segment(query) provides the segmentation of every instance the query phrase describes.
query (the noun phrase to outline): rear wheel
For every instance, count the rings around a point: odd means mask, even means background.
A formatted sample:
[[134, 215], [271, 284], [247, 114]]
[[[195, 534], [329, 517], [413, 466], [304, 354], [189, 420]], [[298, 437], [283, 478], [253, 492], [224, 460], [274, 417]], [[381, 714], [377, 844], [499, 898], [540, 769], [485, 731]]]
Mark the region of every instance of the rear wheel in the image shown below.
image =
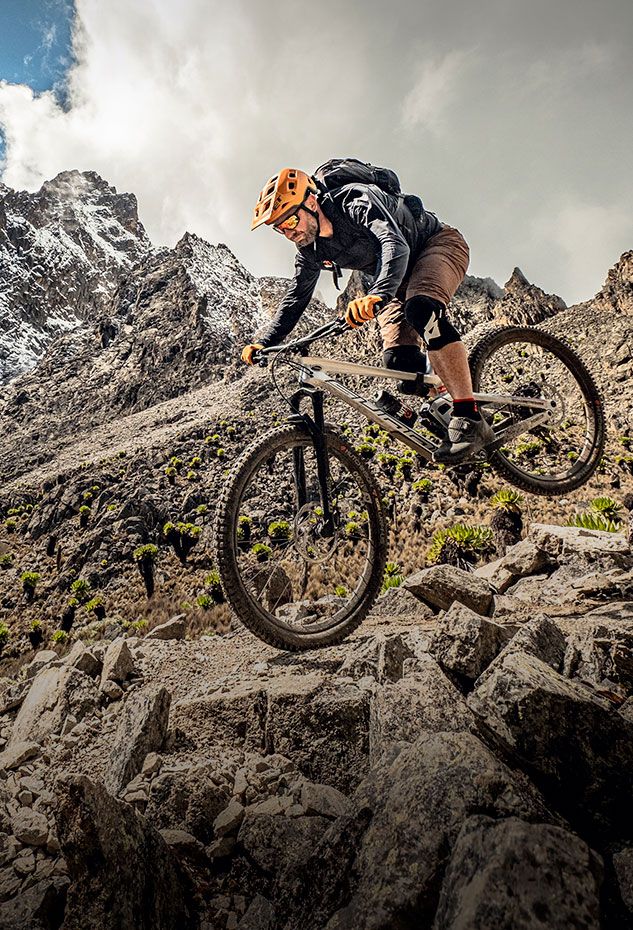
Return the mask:
[[258, 637], [279, 649], [300, 650], [337, 644], [360, 624], [369, 611], [380, 591], [387, 554], [387, 529], [379, 487], [364, 461], [351, 449], [345, 438], [328, 428], [327, 434], [329, 457], [329, 499], [335, 522], [331, 532], [325, 526], [317, 472], [315, 451], [310, 435], [299, 426], [287, 425], [265, 434], [241, 456], [229, 477], [219, 501], [215, 528], [215, 556], [226, 597], [238, 618]]
[[[520, 434], [489, 456], [491, 466], [516, 486], [540, 495], [553, 496], [574, 490], [588, 481], [600, 462], [605, 442], [605, 427], [603, 407], [599, 391], [583, 361], [567, 343], [544, 330], [527, 327], [505, 327], [494, 330], [480, 340], [471, 350], [470, 361], [474, 392], [479, 393], [494, 393], [546, 398], [555, 402], [554, 415], [547, 423]], [[503, 407], [481, 404], [482, 412], [497, 430], [512, 426], [536, 411], [509, 404]]]

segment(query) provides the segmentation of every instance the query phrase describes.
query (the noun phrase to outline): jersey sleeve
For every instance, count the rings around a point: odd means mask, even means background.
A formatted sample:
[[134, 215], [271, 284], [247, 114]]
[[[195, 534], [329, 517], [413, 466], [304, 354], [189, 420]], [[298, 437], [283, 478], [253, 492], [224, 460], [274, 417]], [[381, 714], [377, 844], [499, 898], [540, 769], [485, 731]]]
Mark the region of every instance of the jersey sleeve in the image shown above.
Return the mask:
[[387, 205], [387, 194], [383, 198], [370, 187], [349, 187], [345, 192], [340, 205], [353, 222], [368, 229], [375, 240], [378, 258], [378, 265], [371, 293], [380, 296], [385, 303], [393, 299], [406, 273], [410, 255], [410, 248]]
[[294, 327], [302, 314], [307, 307], [314, 293], [321, 269], [316, 259], [302, 250], [298, 250], [295, 260], [295, 271], [294, 276], [275, 315], [270, 322], [258, 330], [253, 339], [266, 347], [277, 344], [283, 340]]

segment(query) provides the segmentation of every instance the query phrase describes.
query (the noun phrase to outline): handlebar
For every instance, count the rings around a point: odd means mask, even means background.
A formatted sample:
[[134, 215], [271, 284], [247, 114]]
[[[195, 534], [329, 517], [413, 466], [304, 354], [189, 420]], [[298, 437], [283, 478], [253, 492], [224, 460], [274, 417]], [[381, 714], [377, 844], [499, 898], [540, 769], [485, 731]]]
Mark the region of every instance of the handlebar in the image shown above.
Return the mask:
[[267, 347], [259, 350], [253, 353], [253, 362], [257, 364], [261, 367], [267, 367], [267, 356], [275, 354], [282, 351], [294, 351], [308, 346], [315, 341], [325, 337], [339, 335], [350, 329], [344, 318], [337, 318], [322, 325], [305, 336], [286, 344]]

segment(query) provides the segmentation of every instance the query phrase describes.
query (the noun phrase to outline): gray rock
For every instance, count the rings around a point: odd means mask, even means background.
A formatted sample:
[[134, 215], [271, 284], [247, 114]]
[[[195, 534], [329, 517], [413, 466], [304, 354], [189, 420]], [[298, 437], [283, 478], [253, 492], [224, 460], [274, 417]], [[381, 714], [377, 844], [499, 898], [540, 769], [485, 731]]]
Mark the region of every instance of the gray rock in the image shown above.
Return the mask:
[[185, 615], [181, 614], [168, 620], [164, 623], [153, 628], [147, 633], [145, 639], [152, 640], [156, 639], [163, 640], [184, 640], [186, 633], [186, 624]]
[[11, 821], [12, 831], [19, 841], [25, 844], [35, 846], [42, 846], [46, 844], [49, 832], [49, 825], [46, 817], [42, 814], [27, 807], [20, 807], [13, 816]]
[[386, 758], [355, 791], [352, 815], [335, 820], [303, 867], [290, 876], [280, 889], [278, 907], [286, 916], [285, 930], [322, 930], [347, 930], [358, 927], [367, 930], [386, 930], [400, 926], [425, 927], [432, 924], [447, 851], [452, 847], [466, 818], [485, 809], [494, 817], [516, 816], [527, 819], [550, 819], [539, 796], [526, 779], [512, 772], [470, 733], [423, 733], [414, 744], [404, 748], [391, 760]]
[[503, 626], [481, 616], [462, 604], [455, 602], [438, 622], [431, 641], [430, 650], [441, 666], [472, 681], [476, 680], [508, 641], [516, 630], [508, 626]]
[[275, 911], [271, 903], [264, 897], [258, 894], [253, 899], [238, 925], [238, 930], [275, 930], [276, 924]]
[[244, 816], [244, 806], [233, 798], [228, 805], [217, 817], [214, 822], [214, 831], [216, 836], [219, 837], [235, 832], [239, 829]]
[[424, 604], [402, 585], [390, 589], [380, 595], [370, 613], [369, 617], [376, 617], [394, 619], [400, 619], [404, 622], [422, 622], [432, 620], [433, 616], [433, 610]]
[[529, 538], [538, 547], [558, 561], [574, 555], [588, 555], [606, 554], [612, 557], [619, 556], [630, 557], [630, 551], [626, 537], [624, 533], [614, 533], [588, 530], [581, 528], [550, 525], [533, 523], [529, 531]]
[[633, 789], [633, 726], [619, 714], [612, 712], [608, 702], [597, 698], [587, 689], [565, 678], [540, 659], [522, 652], [508, 652], [504, 657], [500, 655], [484, 674], [468, 698], [468, 704], [507, 749], [528, 768], [533, 778], [553, 804], [579, 829], [622, 836], [633, 828], [633, 810], [620, 802]]
[[386, 635], [381, 633], [377, 633], [366, 640], [352, 646], [338, 671], [338, 675], [342, 677], [350, 677], [357, 680], [369, 675], [379, 682], [390, 681], [396, 681], [403, 676], [403, 662], [414, 654], [404, 636], [397, 634]]
[[127, 700], [120, 718], [110, 754], [109, 763], [105, 778], [106, 787], [113, 794], [118, 794], [140, 770], [147, 754], [162, 748], [167, 732], [171, 696], [165, 687], [155, 688], [148, 692], [140, 692], [133, 695]]
[[[50, 930], [50, 928], [59, 926], [63, 915], [68, 877], [58, 875], [37, 882], [13, 895], [0, 906], [0, 926], [9, 930]], [[20, 878], [15, 877], [17, 892], [21, 882]]]
[[122, 687], [114, 681], [107, 679], [101, 685], [101, 691], [110, 702], [114, 702], [120, 700], [124, 694]]
[[88, 675], [93, 678], [97, 678], [101, 674], [102, 664], [99, 660], [85, 645], [81, 640], [77, 640], [65, 660], [65, 663]]
[[475, 569], [473, 573], [479, 578], [487, 582], [494, 589], [495, 593], [502, 594], [519, 579], [517, 576], [506, 569], [503, 564], [503, 558], [499, 558]]
[[575, 677], [598, 685], [607, 679], [611, 682], [621, 683], [626, 688], [633, 686], [633, 622], [624, 620], [620, 621], [606, 619], [602, 621], [590, 619], [568, 637], [562, 673], [567, 677]]
[[0, 754], [0, 770], [4, 769], [7, 771], [20, 768], [26, 762], [38, 755], [40, 751], [40, 747], [37, 743], [26, 740], [24, 741], [13, 741], [9, 747]]
[[411, 662], [411, 667], [406, 678], [396, 682], [390, 682], [375, 691], [371, 700], [370, 733], [370, 762], [373, 767], [386, 752], [390, 751], [394, 744], [415, 742], [423, 731], [468, 731], [474, 727], [475, 718], [467, 706], [463, 696], [447, 678], [431, 655], [422, 655]]
[[57, 781], [59, 804], [56, 814], [58, 835], [71, 879], [64, 918], [64, 930], [83, 930], [87, 927], [132, 927], [136, 930], [193, 930], [194, 920], [187, 902], [191, 893], [169, 849], [157, 830], [128, 805], [111, 797], [101, 785], [84, 776], [64, 776]]
[[538, 615], [520, 627], [520, 628], [482, 674], [477, 684], [482, 685], [497, 668], [503, 666], [506, 657], [516, 653], [532, 655], [550, 666], [557, 671], [562, 669], [566, 646], [565, 638], [558, 626], [545, 615]]
[[211, 761], [195, 765], [187, 764], [183, 771], [175, 771], [164, 770], [152, 779], [146, 815], [160, 829], [184, 829], [206, 844], [212, 841], [214, 834], [214, 822], [217, 817], [226, 807], [230, 799], [230, 789], [217, 778], [217, 762]]
[[229, 693], [216, 692], [178, 701], [172, 709], [171, 726], [181, 731], [194, 742], [198, 749], [215, 752], [220, 745], [259, 750], [262, 746], [267, 701], [266, 694], [260, 683], [244, 682], [235, 685]]
[[101, 684], [108, 680], [120, 683], [126, 680], [137, 673], [133, 658], [126, 641], [122, 638], [117, 638], [108, 647], [104, 659], [101, 677]]
[[33, 679], [41, 670], [52, 662], [57, 661], [59, 657], [55, 651], [42, 649], [37, 652], [34, 658], [29, 664], [25, 666], [23, 674], [27, 680]]
[[329, 823], [328, 819], [316, 816], [289, 818], [246, 811], [238, 834], [237, 841], [257, 867], [266, 872], [277, 874], [283, 873], [287, 869], [298, 867], [304, 863], [323, 834]]
[[613, 864], [622, 901], [632, 915], [633, 913], [633, 846], [628, 845], [617, 852], [613, 856]]
[[493, 605], [493, 594], [488, 583], [472, 574], [450, 565], [436, 565], [409, 576], [403, 583], [404, 587], [425, 603], [434, 608], [447, 610], [453, 602], [458, 601], [481, 615], [488, 615]]
[[504, 556], [500, 561], [500, 569], [516, 577], [523, 577], [550, 572], [557, 567], [558, 544], [554, 545], [546, 544], [546, 548], [535, 540], [540, 538], [537, 533], [508, 548]]
[[73, 668], [65, 667], [45, 668], [36, 676], [15, 720], [12, 732], [11, 742], [31, 740], [40, 742], [51, 734], [59, 734], [68, 715], [73, 714], [78, 721], [96, 708], [98, 695], [94, 682], [86, 675]]
[[347, 796], [332, 786], [316, 784], [309, 782], [304, 782], [301, 789], [301, 805], [307, 815], [316, 815], [332, 819], [349, 814], [351, 805]]
[[269, 685], [265, 735], [267, 750], [292, 758], [303, 775], [315, 782], [332, 785], [345, 792], [354, 788], [368, 770], [370, 696], [369, 691], [354, 684], [326, 684], [320, 676], [295, 676], [276, 679]]
[[602, 872], [600, 861], [583, 840], [563, 828], [545, 824], [530, 824], [513, 817], [497, 822], [489, 817], [478, 815], [466, 820], [454, 846], [443, 884], [432, 930], [489, 930], [493, 928], [511, 928], [515, 930], [534, 930], [537, 926], [553, 930], [601, 930], [599, 900]]

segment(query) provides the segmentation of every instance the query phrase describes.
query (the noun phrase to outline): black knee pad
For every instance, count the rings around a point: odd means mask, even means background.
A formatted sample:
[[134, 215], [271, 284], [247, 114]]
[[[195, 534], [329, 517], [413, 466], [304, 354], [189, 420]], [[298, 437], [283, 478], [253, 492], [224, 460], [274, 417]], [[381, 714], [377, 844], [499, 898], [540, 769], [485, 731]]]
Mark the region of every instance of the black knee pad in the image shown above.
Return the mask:
[[402, 393], [410, 395], [416, 394], [422, 396], [428, 392], [422, 380], [424, 374], [427, 370], [427, 360], [426, 355], [418, 346], [404, 345], [383, 350], [383, 364], [385, 368], [395, 370], [420, 373], [421, 377], [416, 381], [401, 381], [397, 383], [397, 389]]
[[447, 345], [461, 340], [459, 333], [446, 317], [446, 308], [443, 303], [427, 296], [414, 296], [405, 302], [403, 309], [406, 320], [420, 335], [430, 350], [434, 351], [442, 348]]

